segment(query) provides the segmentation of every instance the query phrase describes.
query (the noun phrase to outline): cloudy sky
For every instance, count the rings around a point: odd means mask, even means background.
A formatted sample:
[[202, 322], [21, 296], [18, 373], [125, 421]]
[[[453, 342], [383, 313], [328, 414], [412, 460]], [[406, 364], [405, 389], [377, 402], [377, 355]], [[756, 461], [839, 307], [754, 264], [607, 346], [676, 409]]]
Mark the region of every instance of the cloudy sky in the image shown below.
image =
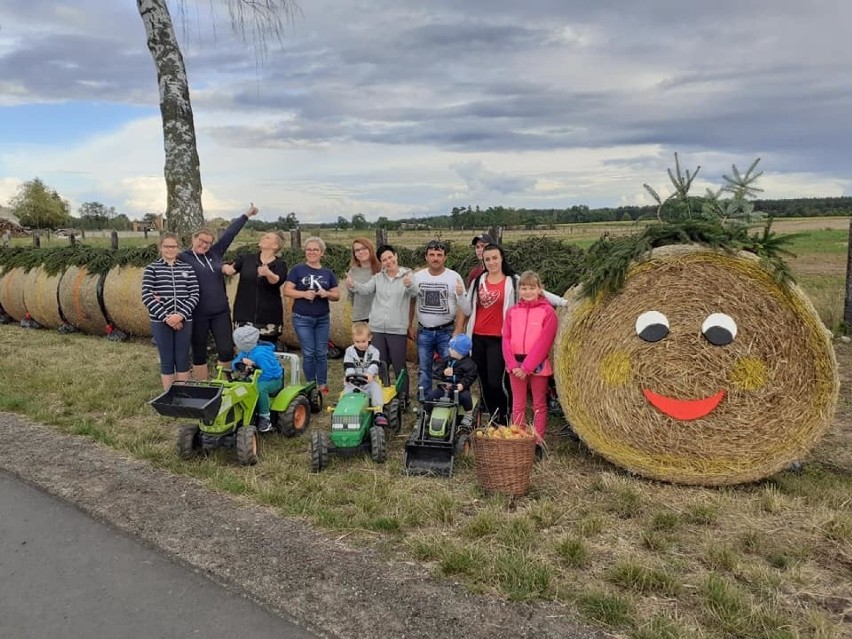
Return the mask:
[[[285, 31], [283, 45], [273, 43], [263, 59], [231, 33], [225, 0], [188, 0], [170, 5], [188, 68], [201, 158], [206, 216], [232, 216], [253, 200], [269, 220], [294, 210], [302, 221], [330, 220], [363, 212], [369, 219], [445, 213], [455, 206], [569, 207], [650, 203], [643, 182], [665, 191], [675, 151], [686, 168], [702, 167], [694, 194], [721, 183], [721, 176], [760, 157], [766, 198], [852, 195], [852, 3], [841, 0], [717, 0], [713, 2], [592, 0], [299, 0], [299, 13]], [[134, 0], [1, 0], [0, 5], [0, 204], [6, 203], [22, 182], [39, 176], [73, 205], [97, 199], [133, 217], [164, 210], [163, 156], [156, 76]]]

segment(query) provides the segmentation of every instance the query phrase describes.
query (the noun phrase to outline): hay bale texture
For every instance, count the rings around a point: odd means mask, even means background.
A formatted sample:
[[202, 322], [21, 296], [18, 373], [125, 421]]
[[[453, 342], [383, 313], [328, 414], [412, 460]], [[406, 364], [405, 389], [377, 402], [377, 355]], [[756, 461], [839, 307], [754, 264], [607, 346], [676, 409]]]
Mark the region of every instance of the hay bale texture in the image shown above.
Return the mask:
[[102, 284], [102, 276], [91, 274], [86, 267], [69, 266], [63, 275], [59, 287], [59, 300], [60, 308], [68, 323], [80, 331], [96, 335], [104, 335], [106, 331], [107, 320], [101, 309], [99, 298], [99, 290]]
[[119, 266], [111, 269], [105, 276], [103, 286], [103, 302], [108, 316], [115, 326], [130, 335], [139, 336], [151, 336], [151, 331], [147, 308], [142, 302], [141, 291], [144, 269], [132, 266]]
[[59, 308], [58, 289], [61, 279], [61, 274], [48, 274], [44, 268], [40, 267], [29, 271], [26, 278], [26, 284], [24, 292], [24, 301], [27, 311], [33, 319], [39, 323], [42, 327], [54, 329], [59, 328], [64, 322]]
[[[832, 423], [839, 387], [837, 367], [830, 337], [809, 300], [796, 285], [779, 285], [753, 254], [741, 252], [736, 254], [683, 245], [655, 249], [649, 257], [631, 265], [622, 290], [584, 300], [574, 288], [567, 295], [570, 301], [555, 347], [555, 366], [558, 391], [566, 417], [585, 443], [612, 463], [644, 476], [680, 484], [722, 485], [758, 480], [781, 470], [806, 455]], [[701, 332], [706, 318], [720, 312], [735, 320], [736, 336], [729, 344], [715, 345]], [[669, 321], [668, 333], [660, 341], [648, 342], [637, 334], [636, 318], [648, 311], [660, 311]], [[675, 415], [682, 407], [690, 416]]]
[[24, 293], [26, 289], [27, 272], [21, 267], [16, 267], [5, 271], [0, 279], [0, 306], [14, 321], [19, 321], [25, 318], [27, 311], [24, 298]]

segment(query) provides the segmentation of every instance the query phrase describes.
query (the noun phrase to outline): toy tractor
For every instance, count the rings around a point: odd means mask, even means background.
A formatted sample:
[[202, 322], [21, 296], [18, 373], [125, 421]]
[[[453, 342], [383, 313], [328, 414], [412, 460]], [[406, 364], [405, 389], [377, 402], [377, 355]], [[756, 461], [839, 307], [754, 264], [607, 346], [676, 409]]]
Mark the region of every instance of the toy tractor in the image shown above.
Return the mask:
[[[315, 431], [311, 434], [310, 450], [312, 472], [319, 472], [327, 466], [331, 454], [346, 457], [367, 454], [377, 463], [384, 463], [387, 458], [387, 434], [384, 427], [375, 423], [375, 417], [380, 408], [370, 406], [370, 397], [368, 393], [360, 391], [357, 387], [367, 384], [367, 377], [355, 375], [348, 379], [357, 389], [341, 395], [332, 413], [330, 433]], [[405, 383], [407, 372], [403, 370], [393, 385], [383, 384], [382, 389], [384, 404], [382, 409], [388, 420], [387, 430], [396, 433], [400, 431], [403, 408], [399, 395]], [[377, 376], [377, 380], [386, 379], [385, 374]]]
[[473, 413], [474, 419], [470, 424], [463, 424], [464, 411], [460, 405], [458, 391], [446, 391], [442, 397], [436, 400], [426, 400], [422, 387], [418, 395], [421, 407], [415, 429], [406, 442], [403, 457], [403, 470], [406, 475], [421, 475], [452, 476], [455, 457], [468, 451], [469, 445], [468, 438], [473, 429], [477, 427], [480, 416], [480, 404], [474, 399]]
[[[205, 381], [173, 383], [169, 390], [152, 400], [150, 404], [161, 415], [172, 417], [194, 419], [198, 422], [181, 426], [178, 433], [177, 452], [182, 459], [189, 459], [201, 451], [208, 452], [217, 448], [234, 448], [240, 465], [253, 465], [258, 461], [257, 452], [256, 409], [258, 397], [257, 382], [261, 374], [259, 369], [235, 371], [232, 378], [220, 367], [215, 378]], [[314, 383], [302, 384], [300, 380], [300, 362], [298, 356], [290, 353], [276, 353], [286, 375], [289, 366], [289, 383], [270, 399], [271, 421], [277, 431], [289, 437], [303, 432], [309, 426], [311, 412], [319, 412], [322, 408], [322, 396]]]

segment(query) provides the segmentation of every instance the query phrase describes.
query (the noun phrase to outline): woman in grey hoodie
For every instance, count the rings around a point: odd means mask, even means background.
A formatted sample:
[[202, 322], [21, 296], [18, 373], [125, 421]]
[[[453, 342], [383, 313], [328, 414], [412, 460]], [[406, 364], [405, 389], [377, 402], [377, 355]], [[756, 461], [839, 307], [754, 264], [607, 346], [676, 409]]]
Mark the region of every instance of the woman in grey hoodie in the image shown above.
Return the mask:
[[[378, 248], [376, 253], [383, 269], [364, 284], [356, 282], [351, 275], [347, 275], [346, 282], [348, 289], [361, 294], [374, 294], [369, 316], [369, 326], [373, 334], [372, 344], [378, 349], [383, 362], [393, 367], [396, 378], [405, 368], [409, 312], [411, 301], [418, 295], [418, 288], [410, 269], [399, 266], [397, 252], [392, 246], [384, 245]], [[407, 404], [409, 393], [407, 375], [403, 390], [403, 402]]]

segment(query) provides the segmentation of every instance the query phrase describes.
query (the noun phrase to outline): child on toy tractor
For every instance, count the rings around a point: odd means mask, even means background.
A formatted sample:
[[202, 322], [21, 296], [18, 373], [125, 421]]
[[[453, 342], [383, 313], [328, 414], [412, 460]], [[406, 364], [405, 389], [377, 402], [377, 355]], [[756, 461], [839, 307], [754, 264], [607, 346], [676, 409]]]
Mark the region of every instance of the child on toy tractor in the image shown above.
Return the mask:
[[[371, 407], [383, 408], [384, 400], [382, 389], [376, 379], [379, 374], [380, 354], [377, 348], [371, 345], [372, 334], [368, 325], [363, 322], [354, 322], [351, 328], [353, 344], [346, 349], [343, 362], [344, 370], [344, 394], [359, 391], [369, 395]], [[375, 415], [374, 422], [376, 426], [388, 427], [388, 419], [380, 409]]]
[[244, 325], [237, 328], [233, 333], [234, 344], [239, 351], [232, 363], [232, 367], [235, 371], [243, 369], [259, 368], [262, 372], [257, 382], [258, 399], [257, 406], [257, 431], [261, 433], [270, 432], [273, 428], [270, 409], [270, 396], [280, 391], [283, 386], [283, 369], [274, 352], [274, 344], [267, 342], [259, 342], [260, 332], [256, 327], [249, 325]]
[[471, 339], [465, 334], [461, 334], [452, 338], [449, 343], [449, 352], [450, 356], [441, 363], [441, 383], [426, 395], [427, 406], [443, 397], [453, 398], [454, 392], [458, 391], [458, 400], [465, 413], [459, 426], [460, 430], [464, 432], [469, 432], [474, 421], [473, 410], [473, 402], [470, 389], [477, 379], [478, 375], [477, 367], [470, 355], [472, 348]]

